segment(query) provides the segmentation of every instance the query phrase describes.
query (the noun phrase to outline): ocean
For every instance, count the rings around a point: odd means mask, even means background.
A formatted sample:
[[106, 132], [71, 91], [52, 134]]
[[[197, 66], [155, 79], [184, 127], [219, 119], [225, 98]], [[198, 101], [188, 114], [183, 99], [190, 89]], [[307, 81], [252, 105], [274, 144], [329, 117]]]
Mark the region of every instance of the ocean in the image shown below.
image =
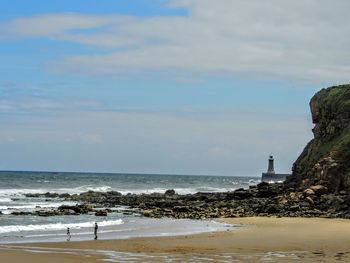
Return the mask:
[[0, 175], [0, 243], [52, 242], [66, 241], [66, 230], [69, 226], [71, 231], [72, 241], [89, 240], [93, 238], [93, 227], [96, 221], [99, 226], [99, 239], [114, 239], [147, 236], [163, 236], [191, 234], [224, 230], [233, 226], [215, 222], [211, 220], [191, 220], [157, 219], [146, 218], [130, 212], [126, 207], [115, 207], [107, 217], [97, 217], [93, 214], [45, 217], [29, 215], [12, 215], [13, 212], [30, 212], [38, 210], [50, 210], [63, 205], [73, 205], [77, 203], [58, 198], [26, 197], [26, 194], [43, 193], [49, 192], [54, 193], [60, 193], [77, 194], [88, 191], [117, 191], [123, 194], [157, 193], [163, 193], [169, 189], [173, 189], [180, 194], [187, 194], [199, 192], [215, 192], [230, 191], [240, 188], [246, 188], [250, 185], [256, 185], [261, 178], [252, 177], [204, 176], [178, 175], [142, 174], [73, 173], [47, 172], [24, 172], [2, 171]]

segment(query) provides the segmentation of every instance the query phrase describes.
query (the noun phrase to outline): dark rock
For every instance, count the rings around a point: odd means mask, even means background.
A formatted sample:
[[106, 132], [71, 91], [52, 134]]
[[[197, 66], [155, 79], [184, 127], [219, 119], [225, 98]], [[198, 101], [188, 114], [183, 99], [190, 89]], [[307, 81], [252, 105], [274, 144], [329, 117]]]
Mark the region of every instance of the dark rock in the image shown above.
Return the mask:
[[57, 212], [59, 211], [56, 211], [52, 210], [48, 211], [42, 210], [44, 211], [38, 211], [35, 213], [39, 216], [44, 217], [48, 217], [60, 215], [61, 214]]
[[260, 187], [260, 188], [258, 187], [257, 197], [264, 198], [268, 198], [273, 197], [277, 195], [276, 190], [269, 186], [265, 187]]
[[306, 197], [311, 196], [315, 195], [315, 194], [314, 190], [313, 190], [309, 188], [305, 189], [303, 192], [304, 196], [308, 196]]
[[62, 193], [64, 194], [60, 194], [59, 197], [60, 198], [70, 198], [71, 196], [71, 195], [67, 193]]
[[26, 197], [33, 198], [37, 198], [41, 196], [41, 194], [35, 193], [36, 194], [32, 194], [28, 193], [30, 194], [25, 194]]
[[265, 182], [262, 182], [258, 184], [257, 187], [258, 189], [263, 188], [265, 188], [269, 186], [269, 183]]
[[310, 204], [314, 204], [314, 203], [313, 199], [309, 196], [304, 199]]
[[99, 210], [95, 212], [95, 216], [107, 216], [108, 214], [106, 210]]
[[10, 214], [12, 215], [20, 216], [33, 215], [33, 213], [31, 212], [17, 211], [15, 211]]
[[59, 197], [59, 194], [55, 193], [52, 193], [48, 192], [46, 193], [42, 196], [49, 198], [55, 198]]
[[[71, 196], [70, 194], [66, 193], [63, 194], [53, 193], [48, 192], [43, 194], [41, 193], [31, 193], [25, 194], [26, 197], [35, 198], [43, 197], [50, 198], [70, 198]], [[47, 199], [47, 201], [52, 201], [49, 199]]]
[[165, 193], [166, 196], [174, 196], [176, 194], [175, 190], [171, 189], [172, 190], [166, 190]]
[[252, 192], [249, 191], [244, 189], [236, 189], [238, 190], [234, 191], [233, 196], [233, 198], [241, 199], [245, 199], [251, 197], [252, 197]]
[[279, 212], [278, 207], [276, 205], [270, 204], [272, 205], [267, 206], [265, 210], [265, 213], [270, 214], [274, 214]]
[[314, 191], [315, 194], [320, 196], [321, 195], [328, 193], [328, 188], [322, 185], [314, 185], [316, 186], [312, 186], [309, 188], [313, 191]]
[[190, 211], [190, 208], [187, 206], [176, 206], [173, 208], [173, 212], [186, 212]]
[[80, 214], [85, 214], [89, 212], [90, 211], [92, 210], [86, 209], [85, 205], [81, 205], [71, 206], [67, 205], [63, 205], [59, 207], [58, 206], [58, 211], [63, 211], [65, 213], [70, 213], [67, 211], [71, 210], [75, 212], [73, 213]]
[[79, 211], [77, 212], [84, 213], [84, 214], [92, 211], [93, 211], [94, 206], [92, 204], [88, 203], [84, 203], [84, 204], [77, 205], [77, 208], [79, 208]]

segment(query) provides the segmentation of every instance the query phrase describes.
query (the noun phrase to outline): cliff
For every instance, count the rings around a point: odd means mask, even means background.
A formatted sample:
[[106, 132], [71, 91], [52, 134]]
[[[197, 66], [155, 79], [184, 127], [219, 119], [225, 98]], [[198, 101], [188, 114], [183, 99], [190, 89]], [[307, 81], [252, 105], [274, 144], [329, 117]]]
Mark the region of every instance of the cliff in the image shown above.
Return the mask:
[[310, 102], [313, 123], [315, 124], [313, 131], [314, 137], [307, 145], [296, 161], [293, 166], [293, 174], [287, 179], [286, 184], [293, 187], [306, 188], [313, 185], [322, 185], [328, 188], [329, 192], [337, 193], [342, 190], [350, 192], [350, 85], [342, 85], [323, 89], [314, 95]]

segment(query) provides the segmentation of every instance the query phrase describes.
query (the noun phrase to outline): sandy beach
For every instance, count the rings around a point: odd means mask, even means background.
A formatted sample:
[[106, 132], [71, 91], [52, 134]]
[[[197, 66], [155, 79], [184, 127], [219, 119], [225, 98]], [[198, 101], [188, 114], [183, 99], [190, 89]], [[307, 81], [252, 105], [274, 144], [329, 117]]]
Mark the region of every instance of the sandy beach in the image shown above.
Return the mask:
[[244, 262], [260, 262], [264, 259], [269, 259], [269, 262], [295, 262], [301, 259], [305, 262], [343, 262], [350, 262], [350, 220], [310, 218], [254, 218], [242, 218], [220, 219], [220, 221], [233, 224], [242, 224], [241, 228], [233, 228], [229, 231], [188, 236], [140, 238], [125, 240], [49, 243], [45, 244], [41, 243], [37, 244], [15, 245], [7, 247], [1, 246], [0, 256], [1, 262], [47, 262], [48, 258], [52, 262], [97, 262], [103, 259], [111, 259], [115, 262], [122, 262], [129, 258], [134, 258], [135, 262], [162, 262], [167, 256], [175, 260], [185, 261], [194, 258], [201, 262], [212, 260], [219, 262], [229, 262], [233, 260]]

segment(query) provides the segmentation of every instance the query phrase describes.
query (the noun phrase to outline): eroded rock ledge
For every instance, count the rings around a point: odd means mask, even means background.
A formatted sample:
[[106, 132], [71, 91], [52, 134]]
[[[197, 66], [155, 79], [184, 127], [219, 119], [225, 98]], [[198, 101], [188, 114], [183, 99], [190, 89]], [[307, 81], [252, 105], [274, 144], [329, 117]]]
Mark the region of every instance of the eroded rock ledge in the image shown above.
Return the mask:
[[[350, 195], [345, 191], [335, 194], [329, 192], [328, 188], [321, 185], [317, 185], [304, 189], [287, 189], [285, 184], [275, 184], [261, 183], [256, 186], [252, 186], [248, 189], [238, 189], [232, 192], [214, 193], [200, 193], [184, 195], [177, 195], [174, 190], [169, 190], [165, 193], [141, 194], [142, 195], [131, 194], [123, 195], [117, 192], [87, 192], [67, 197], [66, 200], [76, 201], [83, 204], [75, 206], [63, 206], [59, 208], [55, 212], [38, 214], [44, 216], [49, 216], [59, 214], [75, 214], [93, 212], [98, 214], [95, 215], [105, 216], [114, 209], [120, 206], [128, 206], [134, 213], [138, 213], [144, 216], [158, 218], [162, 217], [181, 218], [199, 219], [229, 217], [264, 216], [311, 217], [346, 218], [350, 218]], [[95, 210], [96, 206], [101, 210]]]

